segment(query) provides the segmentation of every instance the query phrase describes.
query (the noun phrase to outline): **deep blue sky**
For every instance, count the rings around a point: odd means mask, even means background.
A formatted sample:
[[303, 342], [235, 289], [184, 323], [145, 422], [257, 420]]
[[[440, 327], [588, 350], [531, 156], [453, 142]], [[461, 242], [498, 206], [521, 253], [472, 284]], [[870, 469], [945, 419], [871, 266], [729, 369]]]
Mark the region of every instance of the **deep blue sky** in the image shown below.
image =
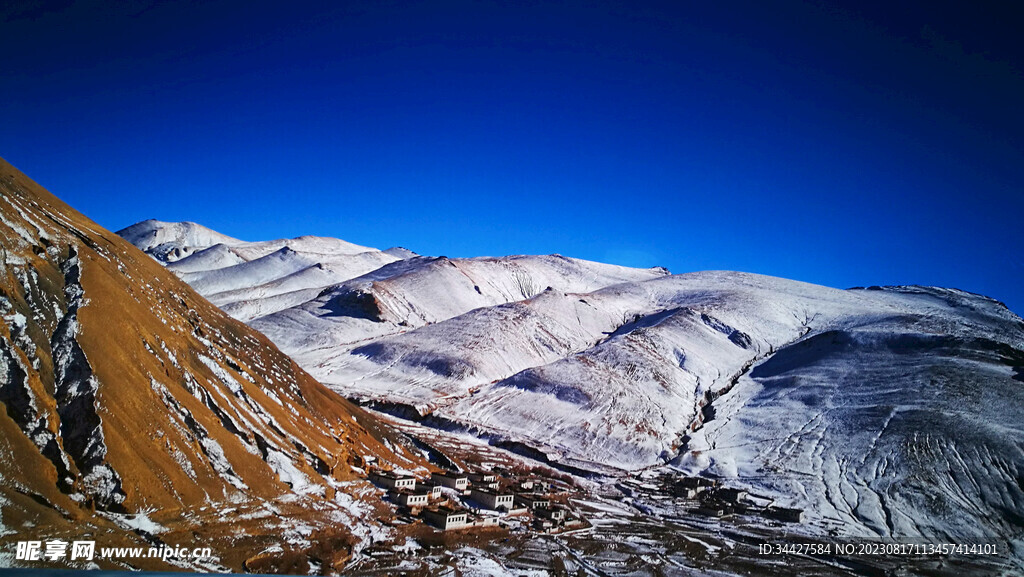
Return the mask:
[[192, 220], [246, 240], [319, 233], [382, 248], [400, 244], [421, 253], [454, 256], [553, 253], [637, 266], [663, 265], [674, 271], [734, 268], [841, 287], [876, 284], [936, 284], [989, 294], [1024, 314], [1024, 78], [1019, 15], [997, 3], [895, 3], [882, 10], [830, 2], [733, 3], [471, 2], [95, 2], [0, 2], [0, 155], [96, 221], [115, 230], [146, 218]]

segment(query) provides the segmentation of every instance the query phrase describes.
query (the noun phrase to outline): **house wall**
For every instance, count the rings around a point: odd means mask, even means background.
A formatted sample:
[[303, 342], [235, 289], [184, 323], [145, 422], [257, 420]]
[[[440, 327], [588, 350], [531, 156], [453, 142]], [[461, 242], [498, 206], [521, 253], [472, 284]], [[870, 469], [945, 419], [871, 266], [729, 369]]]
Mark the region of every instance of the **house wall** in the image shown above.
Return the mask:
[[472, 490], [472, 498], [487, 507], [493, 509], [500, 507], [512, 508], [514, 500], [514, 495], [498, 495], [478, 490]]
[[456, 513], [448, 514], [432, 511], [425, 511], [420, 515], [427, 521], [443, 530], [448, 530], [461, 528], [469, 526], [468, 517], [467, 513]]
[[465, 490], [468, 486], [468, 479], [460, 477], [458, 478], [453, 478], [441, 476], [436, 476], [431, 479], [441, 485], [458, 490]]
[[383, 475], [375, 474], [371, 474], [371, 481], [384, 486], [390, 489], [397, 489], [401, 488], [414, 489], [416, 482], [416, 478], [400, 479], [394, 479]]

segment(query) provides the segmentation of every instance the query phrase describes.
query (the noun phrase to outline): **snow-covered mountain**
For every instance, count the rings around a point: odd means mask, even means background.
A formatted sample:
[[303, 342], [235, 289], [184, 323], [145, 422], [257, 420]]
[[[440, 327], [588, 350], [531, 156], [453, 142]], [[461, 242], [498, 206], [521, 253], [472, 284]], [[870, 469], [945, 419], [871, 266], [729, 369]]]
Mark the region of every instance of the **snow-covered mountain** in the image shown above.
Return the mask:
[[[370, 458], [414, 470], [422, 464], [371, 416], [322, 386], [257, 332], [224, 314], [160, 265], [122, 239], [73, 210], [0, 159], [0, 405], [0, 559], [0, 567], [13, 565], [14, 541], [92, 538], [107, 546], [208, 543], [217, 556], [177, 567], [201, 570], [242, 570], [247, 560], [265, 552], [268, 534], [276, 537], [281, 555], [295, 555], [284, 564], [292, 569], [345, 561], [349, 552], [376, 530], [371, 513], [380, 501], [363, 497], [370, 489], [362, 468]], [[236, 242], [196, 226], [181, 225], [139, 234], [159, 256], [179, 255], [204, 242]], [[174, 568], [164, 559], [104, 560], [104, 568]], [[274, 564], [264, 554], [259, 561], [270, 568]]]
[[188, 256], [201, 249], [220, 244], [227, 246], [238, 244], [242, 241], [216, 232], [195, 223], [188, 222], [176, 223], [167, 223], [154, 220], [148, 220], [134, 225], [118, 232], [118, 234], [146, 253], [163, 262], [174, 262]]
[[[808, 511], [813, 529], [848, 535], [1012, 543], [1017, 558], [1024, 557], [1020, 519], [1024, 518], [1024, 321], [995, 300], [955, 290], [919, 286], [842, 290], [745, 273], [709, 272], [669, 275], [662, 269], [632, 269], [553, 256], [462, 259], [408, 257], [293, 300], [249, 321], [316, 377], [348, 397], [376, 401], [379, 406], [437, 426], [469, 430], [492, 440], [525, 447], [555, 463], [599, 471], [664, 467], [720, 477]], [[242, 292], [266, 285], [263, 275], [255, 277]], [[201, 279], [181, 275], [202, 288]]]
[[383, 265], [416, 255], [397, 247], [383, 251], [349, 243], [338, 239], [309, 236], [260, 242], [246, 242], [223, 235], [195, 223], [170, 223], [148, 220], [119, 231], [119, 235], [166, 265], [201, 294], [236, 318], [246, 321], [306, 302], [320, 293], [324, 288], [377, 269]]

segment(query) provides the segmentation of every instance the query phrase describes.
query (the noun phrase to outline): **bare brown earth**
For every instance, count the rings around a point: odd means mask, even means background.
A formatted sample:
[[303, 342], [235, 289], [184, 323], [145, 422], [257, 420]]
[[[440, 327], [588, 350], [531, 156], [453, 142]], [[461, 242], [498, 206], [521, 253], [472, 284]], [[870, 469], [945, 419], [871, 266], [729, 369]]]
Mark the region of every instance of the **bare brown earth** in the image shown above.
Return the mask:
[[[0, 160], [0, 406], [0, 551], [11, 551], [18, 539], [91, 538], [100, 546], [159, 544], [212, 547], [216, 558], [180, 568], [245, 570], [305, 570], [342, 564], [384, 511], [366, 483], [362, 467], [367, 456], [412, 470], [423, 464], [374, 418], [323, 387], [257, 332], [225, 315], [145, 254], [63, 203], [4, 161]], [[144, 560], [126, 565], [145, 569], [167, 569], [165, 562]], [[161, 527], [153, 532], [138, 528], [139, 512]], [[103, 569], [127, 566], [98, 560]]]

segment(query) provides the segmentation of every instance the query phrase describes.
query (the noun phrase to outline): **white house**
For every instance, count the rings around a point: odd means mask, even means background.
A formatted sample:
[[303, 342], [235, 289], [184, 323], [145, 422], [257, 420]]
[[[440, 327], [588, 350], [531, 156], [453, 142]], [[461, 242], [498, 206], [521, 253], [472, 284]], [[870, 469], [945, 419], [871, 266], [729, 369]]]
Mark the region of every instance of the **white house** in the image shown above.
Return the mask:
[[464, 511], [457, 511], [446, 507], [442, 507], [437, 510], [425, 510], [421, 513], [421, 517], [429, 523], [442, 530], [450, 530], [463, 528], [471, 525], [468, 519], [468, 512]]
[[492, 489], [486, 488], [473, 488], [471, 491], [471, 498], [475, 501], [491, 509], [498, 509], [503, 508], [507, 510], [512, 509], [514, 501], [514, 495], [511, 493], [502, 493]]
[[397, 474], [391, 471], [375, 471], [370, 473], [369, 478], [371, 482], [391, 490], [407, 489], [411, 490], [415, 489], [416, 483], [415, 477], [405, 475]]
[[547, 518], [553, 521], [565, 521], [567, 514], [566, 508], [558, 507], [552, 508], [540, 508], [535, 511], [535, 514], [541, 517]]
[[550, 506], [551, 502], [549, 498], [541, 494], [531, 493], [524, 494], [520, 494], [515, 497], [515, 502], [517, 505], [531, 509], [545, 508]]
[[431, 491], [422, 489], [418, 491], [402, 490], [393, 491], [389, 492], [389, 497], [393, 503], [407, 507], [411, 507], [424, 506], [428, 504], [431, 496]]
[[454, 489], [460, 492], [464, 492], [469, 487], [469, 477], [465, 474], [450, 472], [444, 472], [440, 473], [435, 473], [431, 475], [431, 480], [437, 484]]

